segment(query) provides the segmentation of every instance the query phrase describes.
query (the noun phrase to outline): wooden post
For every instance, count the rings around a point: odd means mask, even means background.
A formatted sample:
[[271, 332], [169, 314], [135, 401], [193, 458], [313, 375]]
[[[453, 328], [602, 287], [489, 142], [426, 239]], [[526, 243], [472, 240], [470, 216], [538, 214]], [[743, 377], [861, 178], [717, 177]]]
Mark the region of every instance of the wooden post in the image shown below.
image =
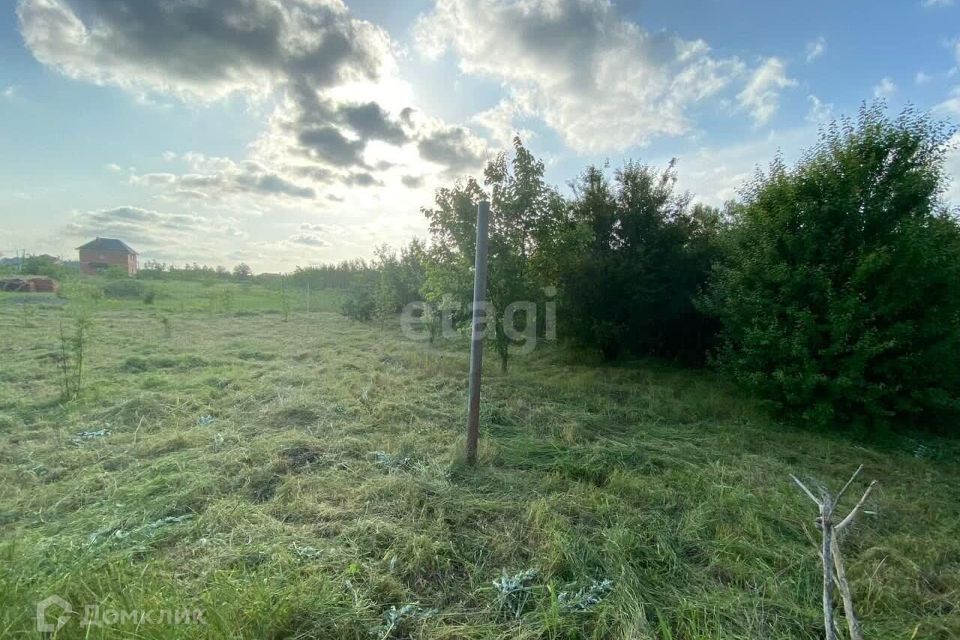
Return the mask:
[[[471, 465], [476, 465], [478, 444], [483, 341], [486, 326], [486, 285], [488, 242], [489, 207], [488, 201], [481, 201], [478, 206], [475, 265], [475, 276], [472, 315], [472, 328], [470, 362], [469, 393], [466, 452], [466, 462]], [[481, 322], [485, 324], [481, 331]]]

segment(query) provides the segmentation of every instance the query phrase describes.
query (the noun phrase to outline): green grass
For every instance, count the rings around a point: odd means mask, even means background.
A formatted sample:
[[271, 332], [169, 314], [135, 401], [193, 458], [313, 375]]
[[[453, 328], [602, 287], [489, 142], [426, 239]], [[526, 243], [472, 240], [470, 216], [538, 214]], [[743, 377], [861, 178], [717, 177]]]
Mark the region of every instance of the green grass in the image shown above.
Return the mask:
[[[867, 638], [955, 638], [960, 636], [960, 459], [954, 442], [902, 437], [876, 445], [793, 429], [772, 422], [710, 373], [685, 371], [650, 362], [603, 368], [582, 355], [549, 346], [513, 360], [508, 375], [489, 357], [485, 371], [480, 464], [475, 470], [462, 465], [467, 349], [462, 341], [431, 346], [403, 340], [394, 328], [358, 324], [332, 313], [295, 311], [284, 323], [275, 290], [161, 282], [163, 292], [151, 306], [136, 300], [104, 300], [94, 304], [84, 392], [76, 401], [61, 403], [55, 362], [61, 319], [68, 328], [73, 305], [49, 296], [0, 298], [0, 637], [35, 637], [35, 603], [52, 594], [110, 611], [203, 610], [205, 625], [137, 624], [129, 620], [85, 629], [76, 614], [55, 637], [220, 638], [486, 638], [777, 639], [822, 637], [814, 507], [790, 482], [787, 474], [811, 475], [838, 486], [860, 462], [864, 478], [881, 481], [864, 517], [842, 543]], [[492, 580], [529, 569], [537, 570], [519, 619], [500, 603]], [[607, 578], [614, 586], [600, 604], [582, 613], [564, 610], [556, 597]], [[385, 626], [387, 612], [414, 603], [419, 613]], [[232, 308], [217, 308], [220, 287], [236, 288]], [[105, 429], [103, 437], [77, 437]]]

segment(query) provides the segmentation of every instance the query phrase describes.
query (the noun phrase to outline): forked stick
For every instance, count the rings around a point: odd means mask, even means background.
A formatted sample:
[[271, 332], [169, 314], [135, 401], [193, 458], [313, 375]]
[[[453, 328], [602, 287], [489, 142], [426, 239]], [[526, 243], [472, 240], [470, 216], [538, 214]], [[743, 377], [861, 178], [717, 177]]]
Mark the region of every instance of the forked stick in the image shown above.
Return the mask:
[[826, 640], [836, 640], [836, 633], [833, 622], [832, 589], [834, 582], [834, 574], [832, 568], [836, 570], [836, 583], [840, 591], [851, 640], [863, 640], [862, 633], [855, 611], [851, 592], [837, 538], [837, 534], [852, 523], [862, 508], [876, 483], [872, 481], [852, 510], [836, 525], [832, 523], [834, 511], [839, 500], [858, 476], [864, 466], [860, 465], [840, 491], [834, 497], [825, 489], [821, 489], [821, 498], [817, 498], [813, 492], [795, 476], [791, 474], [791, 478], [800, 488], [818, 507], [820, 515], [818, 523], [822, 533], [821, 555], [823, 567], [823, 590], [822, 599]]
[[876, 479], [871, 482], [858, 502], [850, 512], [836, 527], [837, 531], [844, 529], [852, 523], [858, 513], [862, 508], [873, 488], [877, 483]]

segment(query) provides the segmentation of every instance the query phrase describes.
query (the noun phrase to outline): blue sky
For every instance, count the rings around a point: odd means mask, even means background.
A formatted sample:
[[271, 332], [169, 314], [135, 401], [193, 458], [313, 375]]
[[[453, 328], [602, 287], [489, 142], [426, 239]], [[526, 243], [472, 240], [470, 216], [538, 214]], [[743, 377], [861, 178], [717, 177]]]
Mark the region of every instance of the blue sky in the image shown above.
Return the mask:
[[[589, 0], [433, 1], [205, 0], [20, 0], [0, 10], [0, 252], [48, 252], [70, 257], [79, 243], [95, 235], [122, 237], [147, 259], [234, 264], [242, 260], [263, 271], [371, 254], [375, 245], [426, 234], [419, 207], [431, 204], [433, 189], [479, 169], [516, 131], [547, 164], [549, 180], [562, 189], [589, 163], [635, 159], [662, 165], [677, 156], [681, 186], [700, 200], [719, 205], [779, 150], [790, 160], [815, 141], [818, 124], [838, 114], [853, 114], [862, 101], [883, 98], [894, 112], [908, 103], [960, 122], [960, 0], [847, 1], [788, 3], [739, 0], [705, 0], [665, 3]], [[948, 168], [960, 177], [960, 157], [953, 155]], [[960, 204], [956, 183], [948, 196]]]

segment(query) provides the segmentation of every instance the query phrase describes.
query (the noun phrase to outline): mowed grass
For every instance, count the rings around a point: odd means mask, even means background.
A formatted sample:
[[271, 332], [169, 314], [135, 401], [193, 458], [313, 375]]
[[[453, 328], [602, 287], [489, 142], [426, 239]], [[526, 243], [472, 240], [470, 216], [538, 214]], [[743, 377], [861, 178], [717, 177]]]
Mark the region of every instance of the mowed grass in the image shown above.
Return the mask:
[[[50, 297], [23, 306], [21, 297], [0, 298], [0, 637], [35, 637], [35, 604], [53, 593], [71, 602], [75, 611], [57, 638], [464, 638], [783, 639], [823, 637], [814, 506], [789, 482], [790, 472], [838, 486], [863, 462], [863, 478], [881, 481], [863, 517], [842, 542], [866, 638], [960, 638], [960, 456], [954, 442], [904, 437], [873, 445], [777, 425], [709, 372], [681, 370], [650, 362], [603, 368], [588, 357], [550, 345], [514, 359], [506, 375], [491, 356], [485, 369], [480, 465], [473, 470], [462, 463], [467, 354], [464, 340], [431, 345], [403, 340], [396, 324], [361, 325], [333, 313], [294, 311], [287, 321], [266, 303], [255, 311], [176, 304], [173, 292], [162, 317], [153, 306], [105, 301], [94, 306], [82, 398], [63, 404], [55, 364], [60, 323], [69, 331], [72, 303], [57, 306]], [[120, 612], [203, 611], [203, 625], [109, 618], [103, 626], [81, 626], [84, 605]], [[558, 598], [606, 579], [613, 585], [599, 604], [572, 611]], [[520, 599], [502, 603], [492, 580], [535, 569]], [[390, 610], [407, 606], [405, 615], [389, 624]]]

